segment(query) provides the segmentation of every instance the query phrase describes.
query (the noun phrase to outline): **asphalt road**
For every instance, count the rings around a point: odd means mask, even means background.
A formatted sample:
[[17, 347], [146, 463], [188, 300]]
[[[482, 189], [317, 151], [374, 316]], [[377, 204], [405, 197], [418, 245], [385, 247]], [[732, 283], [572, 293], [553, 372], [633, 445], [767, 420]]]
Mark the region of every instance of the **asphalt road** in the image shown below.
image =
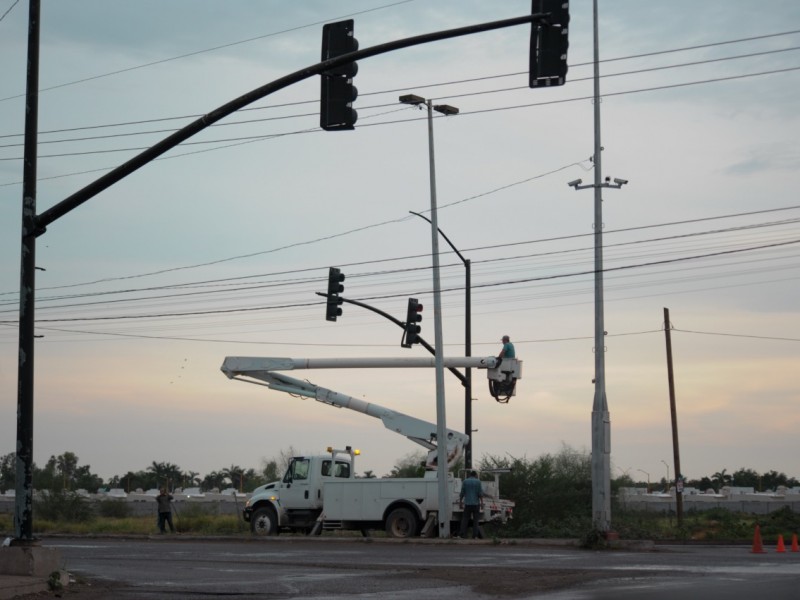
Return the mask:
[[69, 596], [82, 599], [227, 598], [232, 596], [317, 600], [347, 598], [447, 599], [470, 600], [489, 598], [538, 598], [554, 600], [671, 599], [675, 597], [734, 600], [760, 597], [775, 600], [800, 597], [800, 553], [752, 554], [747, 546], [658, 546], [651, 550], [588, 551], [566, 546], [531, 545], [522, 541], [500, 544], [465, 541], [408, 541], [286, 537], [234, 540], [201, 540], [167, 536], [153, 539], [118, 540], [100, 539], [44, 539], [42, 544], [59, 548], [67, 570], [85, 582], [70, 586]]

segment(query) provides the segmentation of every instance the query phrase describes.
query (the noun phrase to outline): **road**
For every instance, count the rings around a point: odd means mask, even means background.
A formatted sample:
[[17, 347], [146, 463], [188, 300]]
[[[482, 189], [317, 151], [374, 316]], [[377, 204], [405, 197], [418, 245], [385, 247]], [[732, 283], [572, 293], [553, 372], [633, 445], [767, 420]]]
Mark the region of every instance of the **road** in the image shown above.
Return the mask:
[[348, 598], [446, 599], [531, 598], [555, 600], [668, 599], [683, 597], [734, 600], [764, 596], [773, 600], [798, 597], [800, 582], [800, 553], [752, 554], [747, 546], [657, 546], [650, 551], [634, 550], [589, 551], [567, 546], [532, 545], [522, 541], [500, 544], [459, 541], [409, 541], [287, 537], [233, 540], [202, 540], [168, 536], [151, 539], [44, 539], [43, 545], [59, 548], [67, 570], [92, 584], [71, 585], [71, 597], [91, 599], [226, 598], [233, 596], [314, 600]]

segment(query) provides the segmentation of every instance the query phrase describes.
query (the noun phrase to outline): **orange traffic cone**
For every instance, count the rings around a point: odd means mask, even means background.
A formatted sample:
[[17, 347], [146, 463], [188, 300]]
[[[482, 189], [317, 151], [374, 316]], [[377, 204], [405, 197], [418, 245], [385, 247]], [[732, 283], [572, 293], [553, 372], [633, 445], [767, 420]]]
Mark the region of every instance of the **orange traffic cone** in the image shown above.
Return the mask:
[[800, 552], [800, 547], [798, 547], [798, 537], [796, 533], [795, 532], [792, 536], [791, 547], [791, 551], [794, 552]]
[[755, 529], [752, 548], [751, 553], [767, 553], [763, 548], [762, 537], [761, 538], [760, 526], [756, 523]]
[[782, 534], [779, 534], [778, 539], [777, 545], [776, 552], [781, 553], [785, 553], [786, 551]]

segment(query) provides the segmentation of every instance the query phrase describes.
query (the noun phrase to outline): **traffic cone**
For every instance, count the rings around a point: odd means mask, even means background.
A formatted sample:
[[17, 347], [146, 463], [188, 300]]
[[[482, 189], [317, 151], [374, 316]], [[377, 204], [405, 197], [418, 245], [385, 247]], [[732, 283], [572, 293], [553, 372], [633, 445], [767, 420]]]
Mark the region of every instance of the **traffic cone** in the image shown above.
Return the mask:
[[761, 538], [760, 526], [756, 523], [755, 529], [752, 548], [751, 553], [767, 553], [763, 548], [762, 537]]
[[786, 551], [782, 534], [779, 534], [778, 539], [777, 545], [776, 552], [781, 553], [785, 553]]
[[798, 547], [798, 537], [796, 533], [794, 533], [793, 535], [792, 533], [791, 550], [793, 552], [800, 552], [800, 547]]

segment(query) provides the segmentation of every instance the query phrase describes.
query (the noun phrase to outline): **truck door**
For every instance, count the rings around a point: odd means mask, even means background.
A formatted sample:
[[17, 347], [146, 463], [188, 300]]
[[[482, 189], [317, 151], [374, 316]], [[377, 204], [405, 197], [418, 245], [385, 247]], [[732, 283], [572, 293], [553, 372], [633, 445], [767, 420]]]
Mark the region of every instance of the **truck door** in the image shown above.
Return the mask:
[[306, 509], [318, 506], [314, 482], [316, 478], [312, 478], [310, 459], [297, 457], [292, 460], [282, 482], [282, 488], [280, 496], [282, 506], [286, 509]]

